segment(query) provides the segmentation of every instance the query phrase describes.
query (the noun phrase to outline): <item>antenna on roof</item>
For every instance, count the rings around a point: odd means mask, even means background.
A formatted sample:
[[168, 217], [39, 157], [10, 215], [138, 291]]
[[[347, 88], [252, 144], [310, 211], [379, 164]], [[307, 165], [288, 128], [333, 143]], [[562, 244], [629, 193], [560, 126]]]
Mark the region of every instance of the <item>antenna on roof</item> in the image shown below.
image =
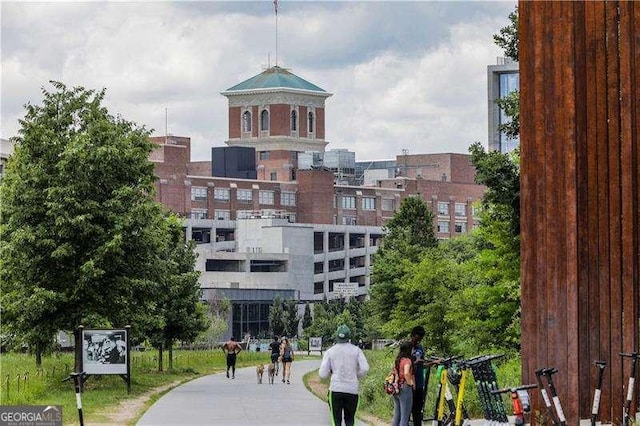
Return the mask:
[[276, 28], [275, 35], [275, 44], [276, 48], [275, 53], [275, 66], [279, 65], [278, 64], [278, 0], [273, 0], [274, 7], [275, 13], [275, 30]]
[[168, 142], [168, 109], [169, 108], [165, 107], [165, 144], [169, 143]]

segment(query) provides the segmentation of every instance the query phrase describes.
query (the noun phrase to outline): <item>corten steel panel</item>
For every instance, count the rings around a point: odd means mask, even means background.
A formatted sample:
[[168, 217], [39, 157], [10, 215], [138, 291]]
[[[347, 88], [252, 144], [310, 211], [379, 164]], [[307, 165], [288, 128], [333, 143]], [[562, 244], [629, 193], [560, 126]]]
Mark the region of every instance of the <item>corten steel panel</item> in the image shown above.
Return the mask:
[[[601, 419], [619, 424], [626, 390], [623, 385], [630, 370], [629, 361], [620, 359], [619, 353], [638, 351], [638, 297], [640, 254], [640, 155], [638, 146], [640, 37], [640, 5], [634, 2], [536, 2], [520, 1], [521, 146], [522, 318], [523, 382], [533, 382], [536, 368], [555, 367], [559, 370], [555, 380], [570, 425], [577, 424], [578, 418], [589, 418], [596, 371], [592, 361], [598, 358], [607, 362], [601, 405]], [[540, 400], [534, 392], [534, 409], [544, 411]]]

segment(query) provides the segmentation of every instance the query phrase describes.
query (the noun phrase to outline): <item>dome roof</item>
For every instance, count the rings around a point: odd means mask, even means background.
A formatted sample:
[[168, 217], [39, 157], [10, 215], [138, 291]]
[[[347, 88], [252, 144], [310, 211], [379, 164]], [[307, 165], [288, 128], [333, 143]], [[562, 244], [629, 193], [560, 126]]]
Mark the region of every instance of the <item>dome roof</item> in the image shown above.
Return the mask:
[[233, 94], [229, 92], [251, 91], [275, 89], [290, 89], [308, 92], [317, 92], [324, 95], [331, 96], [325, 90], [297, 76], [286, 69], [277, 66], [273, 66], [259, 74], [240, 83], [226, 90], [223, 94]]

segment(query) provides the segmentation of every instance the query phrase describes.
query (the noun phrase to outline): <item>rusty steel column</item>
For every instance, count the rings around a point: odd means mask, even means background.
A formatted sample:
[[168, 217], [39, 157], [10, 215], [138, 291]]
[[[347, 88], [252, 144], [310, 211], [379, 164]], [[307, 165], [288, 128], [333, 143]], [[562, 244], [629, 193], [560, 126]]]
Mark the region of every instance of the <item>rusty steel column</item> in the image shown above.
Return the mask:
[[[618, 353], [639, 351], [640, 236], [640, 2], [623, 1], [534, 2], [519, 0], [520, 67], [521, 171], [522, 339], [523, 383], [535, 382], [534, 370], [544, 367], [558, 367], [556, 384], [569, 425], [590, 417], [591, 400], [597, 377], [593, 360], [607, 361], [600, 413], [601, 420], [620, 424], [630, 366], [629, 360], [622, 361]], [[534, 410], [545, 411], [539, 397], [534, 399]]]

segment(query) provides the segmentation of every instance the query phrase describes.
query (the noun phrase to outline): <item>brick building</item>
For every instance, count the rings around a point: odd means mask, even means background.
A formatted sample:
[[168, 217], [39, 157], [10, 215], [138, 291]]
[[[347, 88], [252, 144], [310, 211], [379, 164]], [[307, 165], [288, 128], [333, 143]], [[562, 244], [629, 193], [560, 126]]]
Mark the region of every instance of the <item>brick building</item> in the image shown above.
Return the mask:
[[[166, 136], [151, 138], [158, 146], [151, 156], [157, 170], [157, 199], [166, 207], [185, 218], [186, 237], [196, 241], [198, 257], [196, 268], [201, 272], [200, 282], [206, 298], [226, 297], [232, 301], [232, 311], [229, 316], [230, 329], [225, 336], [264, 335], [268, 332], [268, 309], [275, 297], [311, 301], [344, 296], [344, 291], [359, 298], [365, 298], [371, 283], [371, 257], [377, 250], [384, 233], [383, 227], [406, 196], [421, 196], [435, 212], [438, 238], [449, 238], [469, 231], [476, 223], [474, 206], [482, 196], [485, 188], [473, 182], [475, 172], [466, 154], [444, 154], [401, 155], [396, 158], [398, 172], [395, 177], [375, 181], [375, 186], [340, 185], [335, 174], [327, 167], [298, 168], [298, 153], [323, 152], [326, 147], [324, 121], [325, 101], [331, 94], [279, 67], [273, 67], [221, 93], [229, 99], [229, 137], [225, 144], [231, 148], [255, 149], [256, 179], [213, 176], [213, 165], [217, 160], [191, 162], [189, 137]], [[221, 155], [222, 151], [213, 148], [212, 155]]]

